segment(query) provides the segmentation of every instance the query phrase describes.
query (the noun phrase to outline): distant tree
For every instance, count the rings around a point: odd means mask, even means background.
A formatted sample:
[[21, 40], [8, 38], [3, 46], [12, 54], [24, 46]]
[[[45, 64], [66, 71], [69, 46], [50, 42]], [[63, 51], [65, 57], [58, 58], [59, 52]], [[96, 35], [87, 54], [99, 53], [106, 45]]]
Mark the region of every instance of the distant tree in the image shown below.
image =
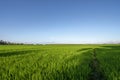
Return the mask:
[[8, 43], [2, 40], [0, 40], [0, 44], [3, 45], [7, 44]]
[[15, 43], [6, 41], [0, 40], [0, 45], [24, 45], [24, 43]]

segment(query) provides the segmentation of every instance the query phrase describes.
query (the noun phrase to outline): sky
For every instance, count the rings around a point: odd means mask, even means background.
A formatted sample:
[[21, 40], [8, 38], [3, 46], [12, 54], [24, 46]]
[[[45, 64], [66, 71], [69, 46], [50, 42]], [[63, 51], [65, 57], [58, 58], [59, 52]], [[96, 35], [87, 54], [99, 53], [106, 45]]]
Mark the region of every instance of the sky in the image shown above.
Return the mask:
[[0, 0], [0, 40], [4, 40], [18, 42], [41, 43], [99, 43], [115, 41], [120, 41], [120, 0]]

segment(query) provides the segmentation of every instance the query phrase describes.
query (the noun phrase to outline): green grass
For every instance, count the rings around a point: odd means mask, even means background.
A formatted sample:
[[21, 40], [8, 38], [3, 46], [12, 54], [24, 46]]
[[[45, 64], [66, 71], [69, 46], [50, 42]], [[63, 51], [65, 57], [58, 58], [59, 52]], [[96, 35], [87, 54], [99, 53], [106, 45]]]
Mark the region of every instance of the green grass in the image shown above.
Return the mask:
[[92, 55], [91, 57], [94, 48], [100, 48], [98, 49], [97, 50], [97, 58], [99, 59], [101, 67], [105, 72], [104, 71], [106, 78], [107, 76], [108, 80], [120, 80], [120, 64], [119, 66], [120, 60], [120, 49], [118, 44], [116, 49], [116, 45], [1, 45], [0, 48], [0, 80], [88, 80], [91, 69], [89, 66], [90, 63], [92, 59]]
[[97, 56], [101, 64], [101, 67], [104, 71], [104, 75], [106, 76], [107, 80], [120, 80], [120, 46], [103, 46], [105, 47], [97, 50], [98, 51], [98, 55]]

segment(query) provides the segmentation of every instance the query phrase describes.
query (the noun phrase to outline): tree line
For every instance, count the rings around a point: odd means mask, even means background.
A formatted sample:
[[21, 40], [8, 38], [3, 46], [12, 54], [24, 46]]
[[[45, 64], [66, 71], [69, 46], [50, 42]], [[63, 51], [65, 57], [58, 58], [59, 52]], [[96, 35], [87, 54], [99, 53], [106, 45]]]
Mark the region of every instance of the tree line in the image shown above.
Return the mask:
[[18, 43], [12, 42], [1, 40], [0, 41], [0, 45], [24, 45], [24, 43]]

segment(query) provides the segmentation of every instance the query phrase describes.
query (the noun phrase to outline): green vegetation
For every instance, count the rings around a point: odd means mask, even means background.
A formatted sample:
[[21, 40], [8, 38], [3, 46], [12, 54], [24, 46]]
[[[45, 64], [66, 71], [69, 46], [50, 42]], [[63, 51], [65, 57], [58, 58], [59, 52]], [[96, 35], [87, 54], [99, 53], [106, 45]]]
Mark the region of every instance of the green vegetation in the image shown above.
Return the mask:
[[120, 46], [104, 46], [104, 48], [98, 49], [97, 52], [97, 56], [100, 62], [101, 67], [103, 70], [104, 74], [107, 79], [108, 80], [120, 80]]
[[0, 40], [0, 45], [23, 45], [25, 43], [18, 43], [10, 42], [2, 40]]
[[[0, 80], [90, 80], [90, 77], [94, 78], [96, 71], [97, 73], [98, 76], [101, 71], [103, 76], [104, 75], [105, 76], [100, 79], [92, 79], [95, 80], [120, 80], [120, 64], [119, 66], [120, 60], [120, 45], [1, 45], [0, 48]], [[96, 62], [96, 57], [98, 61], [97, 66], [99, 65], [99, 68], [96, 68], [97, 70], [92, 69], [95, 65], [92, 63]], [[96, 51], [96, 56], [94, 53], [93, 55], [95, 49]], [[99, 78], [102, 76], [99, 76], [95, 78]], [[94, 58], [95, 56], [95, 60]]]

